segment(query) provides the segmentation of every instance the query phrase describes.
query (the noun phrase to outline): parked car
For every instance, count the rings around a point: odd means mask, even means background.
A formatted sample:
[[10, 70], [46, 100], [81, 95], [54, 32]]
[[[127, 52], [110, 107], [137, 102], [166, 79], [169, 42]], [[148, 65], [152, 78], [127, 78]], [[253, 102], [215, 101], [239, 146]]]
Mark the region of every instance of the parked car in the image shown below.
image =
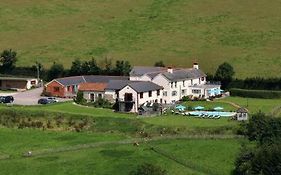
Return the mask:
[[12, 103], [14, 101], [14, 97], [12, 96], [0, 96], [0, 103]]
[[38, 104], [46, 104], [55, 103], [55, 101], [51, 99], [46, 98], [42, 98], [38, 100]]
[[59, 100], [55, 97], [48, 97], [47, 99], [54, 102], [59, 102]]

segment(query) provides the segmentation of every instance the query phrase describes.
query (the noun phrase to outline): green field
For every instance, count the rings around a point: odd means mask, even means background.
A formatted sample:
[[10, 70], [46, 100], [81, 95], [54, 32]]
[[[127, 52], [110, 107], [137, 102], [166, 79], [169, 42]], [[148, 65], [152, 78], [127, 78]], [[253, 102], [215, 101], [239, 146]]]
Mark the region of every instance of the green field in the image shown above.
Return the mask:
[[217, 101], [226, 102], [232, 102], [242, 107], [245, 107], [250, 110], [248, 111], [251, 113], [255, 113], [260, 111], [266, 113], [270, 113], [277, 108], [281, 106], [281, 99], [267, 99], [251, 98], [233, 97], [227, 97], [227, 98], [219, 100]]
[[[170, 140], [168, 139], [143, 143], [138, 147], [133, 146], [133, 144], [121, 144], [113, 142], [120, 140], [120, 136], [99, 135], [82, 133], [49, 132], [43, 131], [25, 129], [20, 131], [0, 128], [0, 134], [1, 147], [0, 158], [1, 174], [119, 174], [121, 175], [126, 174], [135, 169], [137, 165], [146, 162], [159, 165], [164, 169], [168, 169], [168, 174], [177, 174], [181, 175], [190, 174], [229, 174], [233, 167], [233, 162], [235, 157], [239, 150], [240, 141], [232, 139], [182, 139]], [[28, 151], [33, 151], [34, 156], [27, 158], [22, 155]], [[96, 145], [102, 141], [111, 141], [111, 143], [100, 146]], [[151, 147], [160, 152], [155, 152], [150, 149]], [[10, 155], [10, 158], [5, 159], [5, 155]], [[84, 147], [90, 145], [92, 147]], [[75, 148], [69, 151], [73, 147]]]
[[193, 61], [199, 61], [200, 65], [206, 72], [213, 73], [220, 63], [227, 61], [233, 65], [236, 71], [236, 76], [241, 78], [257, 76], [267, 77], [272, 76], [280, 76], [279, 70], [281, 65], [280, 51], [281, 47], [281, 5], [280, 1], [259, 0], [254, 2], [250, 0], [218, 0], [214, 1], [202, 0], [144, 0], [140, 1], [122, 0], [93, 1], [89, 0], [80, 1], [76, 0], [12, 0], [1, 0], [0, 5], [0, 50], [12, 48], [18, 52], [18, 65], [30, 66], [38, 61], [48, 67], [54, 61], [62, 63], [68, 68], [74, 58], [89, 59], [94, 57], [100, 60], [107, 58], [128, 60], [134, 65], [153, 65], [155, 61], [162, 60], [168, 65], [190, 67]]
[[[245, 139], [235, 135], [238, 126], [238, 122], [225, 118], [217, 119], [203, 119], [170, 114], [156, 117], [138, 117], [132, 114], [128, 114], [116, 113], [111, 110], [98, 108], [86, 107], [76, 105], [70, 102], [38, 106], [8, 106], [0, 105], [0, 122], [3, 123], [3, 116], [10, 116], [10, 122], [18, 120], [17, 115], [21, 118], [25, 118], [25, 121], [39, 121], [54, 120], [53, 125], [54, 127], [50, 129], [41, 129], [29, 128], [19, 129], [7, 121], [8, 125], [0, 125], [0, 174], [117, 174], [126, 174], [135, 169], [137, 165], [145, 162], [155, 164], [167, 170], [169, 175], [184, 175], [188, 174], [201, 175], [221, 175], [230, 174], [234, 167], [235, 158], [239, 152], [242, 143], [247, 143]], [[207, 110], [217, 106], [223, 106], [225, 111], [237, 109], [230, 102], [243, 106], [246, 99], [235, 97], [229, 97], [218, 101], [208, 102], [204, 101], [198, 102], [186, 102], [185, 105], [193, 107], [199, 105], [205, 106]], [[63, 123], [60, 127], [55, 127], [55, 121], [60, 118], [67, 122], [69, 118], [76, 120], [82, 120], [86, 118], [90, 121], [94, 121], [93, 126], [87, 129], [77, 132], [65, 128]], [[270, 113], [280, 103], [279, 99], [263, 101], [262, 99], [248, 99], [248, 105], [251, 113], [256, 112], [258, 108]], [[25, 157], [26, 151], [32, 151], [32, 157]], [[139, 146], [134, 146], [135, 141], [139, 143]], [[139, 134], [142, 130], [146, 135]]]

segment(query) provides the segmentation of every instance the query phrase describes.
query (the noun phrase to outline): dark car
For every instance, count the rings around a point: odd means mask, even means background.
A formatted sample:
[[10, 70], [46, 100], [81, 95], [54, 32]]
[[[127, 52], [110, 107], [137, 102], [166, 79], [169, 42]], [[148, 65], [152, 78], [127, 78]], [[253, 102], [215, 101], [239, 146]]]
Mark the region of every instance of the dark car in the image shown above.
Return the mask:
[[38, 100], [38, 104], [47, 104], [53, 103], [57, 102], [53, 99], [46, 98], [42, 98]]
[[38, 100], [38, 104], [49, 104], [51, 102], [46, 98], [42, 98]]
[[3, 103], [12, 103], [14, 101], [14, 97], [12, 96], [1, 96], [0, 98], [0, 102]]

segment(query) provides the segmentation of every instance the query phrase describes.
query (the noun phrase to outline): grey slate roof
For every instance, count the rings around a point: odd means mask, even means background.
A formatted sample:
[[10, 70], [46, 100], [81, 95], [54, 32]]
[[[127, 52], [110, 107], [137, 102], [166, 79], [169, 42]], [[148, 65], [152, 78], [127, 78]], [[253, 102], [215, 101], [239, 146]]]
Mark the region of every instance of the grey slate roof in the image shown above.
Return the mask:
[[191, 69], [178, 69], [173, 71], [173, 73], [165, 72], [161, 74], [166, 77], [168, 80], [173, 81], [178, 81], [186, 79], [191, 79], [204, 77], [207, 75], [204, 73], [199, 69], [189, 68]]
[[148, 81], [138, 81], [120, 80], [110, 80], [106, 89], [109, 90], [120, 90], [126, 86], [128, 85], [129, 86], [135, 90], [137, 92], [144, 92], [156, 90], [163, 89], [163, 87], [156, 84], [152, 82]]
[[243, 108], [239, 108], [236, 112], [241, 113], [247, 113], [248, 112], [247, 109], [246, 109], [242, 107]]
[[119, 90], [123, 88], [124, 87], [130, 83], [128, 82], [133, 82], [129, 80], [110, 80], [108, 83], [107, 88], [105, 89], [110, 90]]
[[86, 82], [91, 83], [107, 83], [111, 80], [129, 80], [129, 77], [125, 76], [110, 76], [94, 75], [86, 75], [88, 76], [83, 76]]
[[127, 84], [137, 92], [139, 93], [140, 92], [145, 92], [157, 90], [163, 89], [163, 87], [149, 81], [141, 81], [137, 82], [134, 82]]
[[110, 76], [92, 75], [87, 75], [85, 76], [77, 76], [67, 77], [55, 79], [56, 81], [65, 86], [73, 85], [77, 85], [83, 83], [107, 83], [111, 80], [128, 80], [129, 78], [130, 77], [122, 76]]
[[83, 77], [84, 76], [74, 76], [70, 77], [67, 77], [55, 79], [56, 81], [65, 86], [74, 85], [75, 85], [86, 82]]
[[130, 73], [130, 76], [139, 76], [146, 75], [153, 79], [155, 77], [159, 74], [163, 74], [168, 80], [173, 81], [177, 81], [187, 79], [191, 79], [204, 77], [207, 75], [199, 69], [189, 68], [191, 69], [185, 69], [175, 68], [173, 69], [173, 73], [169, 73], [167, 70], [167, 68], [159, 67], [143, 67], [135, 66]]
[[130, 76], [141, 76], [147, 73], [160, 72], [168, 70], [166, 69], [168, 68], [160, 67], [148, 67], [140, 66], [137, 66], [133, 67], [133, 68], [130, 73]]

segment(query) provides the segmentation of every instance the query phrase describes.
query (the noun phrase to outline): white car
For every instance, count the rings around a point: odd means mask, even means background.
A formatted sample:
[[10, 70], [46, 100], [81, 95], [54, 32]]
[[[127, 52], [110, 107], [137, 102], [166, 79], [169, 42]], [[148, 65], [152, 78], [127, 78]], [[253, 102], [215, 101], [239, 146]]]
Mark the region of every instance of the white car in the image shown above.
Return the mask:
[[47, 99], [54, 102], [59, 102], [59, 100], [57, 98], [53, 97], [48, 97]]

